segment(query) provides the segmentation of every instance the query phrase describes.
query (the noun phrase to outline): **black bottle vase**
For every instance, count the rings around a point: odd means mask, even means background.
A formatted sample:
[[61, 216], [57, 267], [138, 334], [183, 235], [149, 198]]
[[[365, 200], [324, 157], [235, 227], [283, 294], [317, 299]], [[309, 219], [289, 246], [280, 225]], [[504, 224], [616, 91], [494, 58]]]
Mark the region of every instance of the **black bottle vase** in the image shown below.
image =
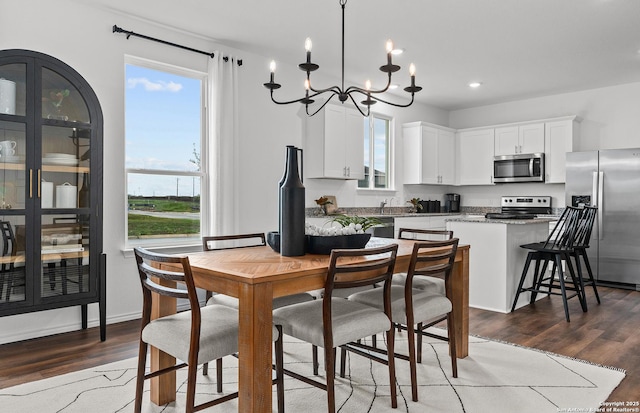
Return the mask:
[[302, 150], [291, 145], [287, 146], [285, 169], [285, 175], [279, 186], [279, 211], [280, 253], [284, 256], [301, 256], [305, 254], [305, 189], [301, 180], [298, 165], [298, 151], [302, 154]]

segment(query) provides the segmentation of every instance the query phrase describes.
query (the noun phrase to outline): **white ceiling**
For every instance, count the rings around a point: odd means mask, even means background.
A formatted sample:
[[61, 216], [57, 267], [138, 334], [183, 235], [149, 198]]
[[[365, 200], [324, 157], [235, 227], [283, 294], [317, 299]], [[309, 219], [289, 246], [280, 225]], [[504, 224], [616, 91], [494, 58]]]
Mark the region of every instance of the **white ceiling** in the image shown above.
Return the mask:
[[[450, 110], [552, 94], [640, 81], [640, 0], [350, 0], [346, 6], [346, 80], [362, 86], [368, 77], [376, 87], [386, 81], [378, 67], [386, 62], [384, 43], [388, 37], [407, 52], [393, 60], [404, 68], [394, 77], [402, 87], [408, 85], [408, 64], [413, 61], [417, 67], [417, 83], [424, 88], [417, 96], [422, 102]], [[84, 0], [89, 3], [204, 36], [223, 44], [272, 58], [279, 62], [300, 63], [304, 60], [304, 40], [308, 35], [313, 41], [313, 62], [320, 64], [320, 70], [340, 75], [340, 45], [341, 11], [338, 0], [137, 0]], [[482, 88], [470, 89], [467, 85], [471, 80], [483, 82]], [[269, 70], [265, 66], [265, 82]], [[136, 27], [124, 27], [135, 32]]]

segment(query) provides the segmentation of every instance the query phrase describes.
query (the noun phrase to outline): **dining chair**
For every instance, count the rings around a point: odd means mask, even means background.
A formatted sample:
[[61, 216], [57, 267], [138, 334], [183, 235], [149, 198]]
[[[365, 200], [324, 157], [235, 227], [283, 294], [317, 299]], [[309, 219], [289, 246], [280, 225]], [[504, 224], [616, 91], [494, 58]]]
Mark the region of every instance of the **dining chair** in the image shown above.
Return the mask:
[[[209, 251], [260, 246], [266, 246], [265, 233], [246, 233], [244, 234], [238, 234], [218, 236], [206, 236], [202, 237], [203, 251]], [[274, 309], [293, 304], [315, 300], [315, 296], [310, 293], [299, 293], [275, 298], [272, 304]], [[223, 294], [214, 294], [210, 291], [206, 291], [206, 301], [207, 305], [217, 304], [226, 306], [237, 310], [239, 307], [239, 302], [238, 298]], [[218, 387], [218, 392], [222, 392], [222, 359], [216, 359], [216, 371]], [[208, 376], [208, 363], [203, 364], [203, 374]], [[317, 349], [313, 349], [313, 353], [317, 355]]]
[[[432, 241], [449, 240], [453, 238], [453, 231], [448, 230], [422, 229], [400, 228], [398, 234], [398, 239], [404, 239], [426, 241]], [[424, 276], [413, 279], [412, 288], [422, 291], [427, 291], [446, 296], [444, 273], [439, 273], [432, 276]], [[427, 323], [418, 323], [415, 328], [424, 333], [417, 336], [417, 362], [422, 363], [422, 335], [448, 342], [448, 336], [433, 333], [428, 329], [437, 324], [446, 320], [447, 316], [444, 315], [437, 319], [431, 320]], [[395, 273], [393, 279], [393, 284], [400, 285], [406, 285], [407, 273]], [[402, 330], [406, 330], [406, 326], [399, 324], [397, 326], [399, 332]]]
[[[586, 251], [597, 211], [596, 207], [577, 207], [567, 206], [565, 210], [549, 235], [546, 241], [521, 245], [520, 247], [529, 250], [521, 276], [511, 310], [515, 311], [519, 297], [522, 292], [530, 292], [530, 304], [535, 304], [538, 292], [549, 295], [560, 295], [563, 300], [566, 321], [570, 322], [568, 299], [578, 296], [583, 312], [587, 311], [586, 299], [580, 259], [586, 257]], [[525, 288], [524, 284], [528, 277], [529, 268], [532, 261], [536, 262], [530, 286]], [[589, 280], [598, 294], [587, 259], [586, 264], [588, 266]], [[553, 264], [551, 275], [546, 275], [549, 263]], [[552, 291], [560, 288], [560, 292]], [[566, 264], [567, 272], [563, 270]], [[568, 296], [568, 292], [574, 293]], [[554, 284], [557, 279], [558, 285]], [[576, 268], [574, 272], [574, 262]]]
[[[201, 308], [199, 302], [188, 257], [159, 254], [135, 247], [134, 251], [143, 294], [143, 306], [137, 371], [135, 405], [134, 412], [141, 412], [144, 381], [188, 366], [185, 412], [189, 413], [202, 410], [238, 397], [237, 391], [200, 404], [195, 406], [195, 397], [197, 370], [198, 365], [236, 353], [238, 349], [238, 310], [221, 305], [209, 305]], [[151, 320], [152, 303], [156, 296], [164, 296], [188, 300], [190, 310]], [[178, 364], [147, 373], [146, 368], [147, 350], [150, 345], [178, 359]], [[278, 412], [283, 413], [283, 380], [281, 358], [276, 357], [276, 380], [278, 399]], [[272, 336], [276, 343], [276, 354], [281, 341], [277, 340], [279, 332], [272, 326]], [[180, 284], [187, 289], [179, 288], [176, 284]]]
[[[398, 238], [402, 239], [426, 241], [435, 241], [453, 239], [453, 231], [447, 230], [400, 228], [398, 234]], [[420, 277], [413, 280], [413, 288], [423, 291], [429, 291], [443, 295], [445, 294], [445, 286], [443, 274], [430, 277]], [[406, 273], [395, 273], [393, 280], [393, 284], [402, 285], [406, 284]]]
[[[422, 330], [422, 325], [432, 325], [434, 320], [440, 320], [444, 314], [447, 320], [447, 338], [452, 368], [452, 376], [457, 378], [457, 361], [454, 326], [453, 305], [449, 298], [452, 286], [450, 280], [458, 245], [458, 238], [453, 238], [449, 240], [435, 241], [417, 241], [414, 246], [404, 285], [392, 285], [390, 289], [392, 320], [395, 325], [404, 325], [408, 332], [408, 356], [398, 353], [394, 353], [387, 343], [387, 354], [409, 361], [413, 402], [418, 400], [416, 340], [416, 336], [433, 336]], [[432, 277], [439, 274], [444, 274], [445, 296], [431, 291], [423, 291], [413, 288], [414, 281], [423, 277]], [[380, 289], [369, 290], [351, 295], [348, 300], [353, 302], [367, 305], [380, 310], [384, 306]]]
[[[394, 356], [383, 358], [368, 355], [360, 349], [367, 347], [355, 341], [382, 332], [386, 333], [389, 354], [394, 355], [394, 331], [391, 321], [391, 281], [397, 253], [397, 243], [386, 246], [366, 249], [335, 249], [331, 251], [329, 267], [324, 287], [324, 297], [320, 300], [286, 306], [273, 311], [273, 320], [279, 332], [323, 348], [326, 379], [323, 383], [286, 369], [283, 373], [314, 386], [327, 391], [328, 413], [335, 413], [335, 348], [345, 346], [356, 354], [367, 356], [388, 366], [391, 403], [393, 408], [397, 408], [397, 397]], [[353, 301], [333, 296], [333, 292], [339, 289], [365, 286], [383, 282], [385, 287], [375, 289], [381, 291], [382, 303], [381, 308], [376, 308]]]

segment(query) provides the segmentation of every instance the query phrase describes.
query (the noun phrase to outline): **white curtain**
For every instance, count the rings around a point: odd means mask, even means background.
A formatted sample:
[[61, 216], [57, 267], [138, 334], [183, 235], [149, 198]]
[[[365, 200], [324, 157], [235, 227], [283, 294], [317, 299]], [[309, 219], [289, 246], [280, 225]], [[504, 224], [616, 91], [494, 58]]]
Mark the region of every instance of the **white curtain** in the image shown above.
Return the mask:
[[215, 57], [209, 59], [208, 72], [208, 137], [205, 147], [207, 153], [209, 165], [209, 221], [204, 230], [209, 232], [202, 235], [221, 235], [238, 233], [239, 224], [237, 210], [239, 192], [237, 182], [238, 172], [237, 168], [238, 162], [238, 66], [235, 58], [228, 56], [228, 61], [224, 61], [222, 52], [214, 51]]

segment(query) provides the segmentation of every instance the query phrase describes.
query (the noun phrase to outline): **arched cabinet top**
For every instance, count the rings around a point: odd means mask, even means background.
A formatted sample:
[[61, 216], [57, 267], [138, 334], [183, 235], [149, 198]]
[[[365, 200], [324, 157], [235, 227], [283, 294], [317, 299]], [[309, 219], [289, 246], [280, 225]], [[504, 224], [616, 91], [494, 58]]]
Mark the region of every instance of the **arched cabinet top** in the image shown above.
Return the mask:
[[[0, 115], [32, 116], [36, 119], [40, 118], [53, 121], [53, 123], [62, 123], [89, 125], [98, 129], [102, 129], [102, 112], [97, 96], [86, 80], [73, 68], [55, 57], [35, 51], [16, 49], [0, 50]], [[42, 102], [36, 106], [35, 102]], [[28, 113], [31, 109], [35, 113]]]

